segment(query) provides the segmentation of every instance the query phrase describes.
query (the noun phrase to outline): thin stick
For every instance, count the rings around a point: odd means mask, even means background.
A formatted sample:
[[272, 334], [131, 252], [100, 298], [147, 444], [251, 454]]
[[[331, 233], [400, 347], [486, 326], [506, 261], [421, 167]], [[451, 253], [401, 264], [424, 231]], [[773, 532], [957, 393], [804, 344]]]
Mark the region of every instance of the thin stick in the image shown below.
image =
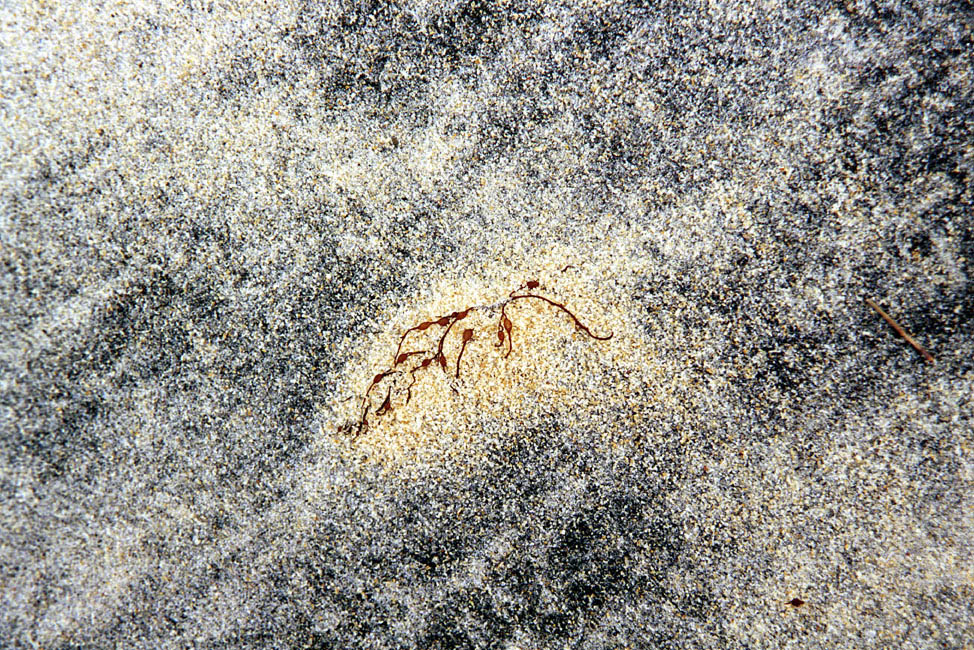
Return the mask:
[[927, 362], [934, 363], [934, 359], [930, 353], [925, 349], [890, 316], [871, 299], [865, 298], [866, 304], [876, 311], [890, 326], [916, 350], [920, 353]]
[[456, 366], [456, 374], [455, 376], [458, 380], [460, 372], [460, 362], [467, 343], [473, 338], [474, 330], [472, 329], [465, 329], [462, 335], [462, 344], [457, 357]]

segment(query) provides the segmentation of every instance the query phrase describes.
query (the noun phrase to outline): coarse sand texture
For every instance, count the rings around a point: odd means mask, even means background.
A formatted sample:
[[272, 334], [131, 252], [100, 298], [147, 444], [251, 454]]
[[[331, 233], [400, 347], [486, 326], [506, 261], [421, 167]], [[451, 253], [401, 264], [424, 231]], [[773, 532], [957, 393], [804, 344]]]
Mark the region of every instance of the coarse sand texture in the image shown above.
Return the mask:
[[552, 650], [974, 649], [974, 7], [956, 0], [577, 0], [274, 0], [10, 0], [0, 3], [0, 649]]

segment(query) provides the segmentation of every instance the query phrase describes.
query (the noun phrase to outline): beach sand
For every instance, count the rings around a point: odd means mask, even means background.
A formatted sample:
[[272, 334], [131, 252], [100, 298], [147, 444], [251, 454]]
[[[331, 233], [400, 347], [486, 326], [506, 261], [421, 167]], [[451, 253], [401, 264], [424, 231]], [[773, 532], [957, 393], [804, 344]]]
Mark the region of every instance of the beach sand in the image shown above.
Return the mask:
[[[5, 3], [0, 14], [0, 646], [12, 648], [971, 648], [974, 641], [974, 10], [959, 2], [551, 3], [533, 2]], [[935, 360], [931, 364], [864, 301], [873, 300]]]

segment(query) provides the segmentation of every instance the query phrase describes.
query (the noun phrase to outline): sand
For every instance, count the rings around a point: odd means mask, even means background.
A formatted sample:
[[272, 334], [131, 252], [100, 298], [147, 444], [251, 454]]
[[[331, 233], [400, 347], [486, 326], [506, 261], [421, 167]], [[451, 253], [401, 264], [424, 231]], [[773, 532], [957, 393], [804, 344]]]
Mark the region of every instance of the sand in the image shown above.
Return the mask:
[[[974, 641], [974, 147], [974, 11], [964, 3], [402, 3], [6, 3], [0, 11], [0, 643], [12, 648], [969, 648]], [[879, 305], [933, 357], [930, 364], [864, 301]]]

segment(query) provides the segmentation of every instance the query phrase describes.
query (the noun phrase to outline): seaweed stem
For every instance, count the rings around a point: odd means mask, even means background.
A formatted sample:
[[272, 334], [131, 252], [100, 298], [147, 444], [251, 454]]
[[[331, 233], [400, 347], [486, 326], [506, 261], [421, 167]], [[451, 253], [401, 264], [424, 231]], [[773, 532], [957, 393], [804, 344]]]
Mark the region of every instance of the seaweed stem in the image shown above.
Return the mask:
[[532, 298], [541, 300], [563, 311], [571, 317], [577, 328], [582, 330], [592, 338], [598, 340], [610, 340], [613, 336], [612, 331], [606, 336], [599, 336], [595, 334], [578, 319], [565, 305], [536, 294], [519, 294], [511, 296], [512, 301], [517, 299]]

